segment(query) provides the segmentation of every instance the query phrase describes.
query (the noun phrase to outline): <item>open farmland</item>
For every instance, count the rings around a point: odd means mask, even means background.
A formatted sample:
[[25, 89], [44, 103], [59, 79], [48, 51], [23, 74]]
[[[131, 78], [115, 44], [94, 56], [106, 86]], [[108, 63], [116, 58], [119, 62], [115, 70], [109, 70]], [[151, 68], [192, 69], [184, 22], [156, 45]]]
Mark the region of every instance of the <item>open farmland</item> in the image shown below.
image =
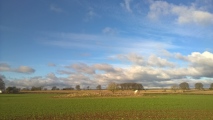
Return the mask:
[[131, 120], [140, 119], [190, 119], [213, 119], [213, 95], [190, 95], [184, 94], [158, 95], [154, 94], [140, 95], [128, 97], [77, 97], [73, 98], [65, 97], [55, 97], [67, 94], [58, 93], [36, 94], [29, 93], [27, 94], [1, 94], [0, 97], [1, 114], [0, 112], [1, 119], [59, 119], [92, 119], [90, 120], [99, 119], [133, 119]]

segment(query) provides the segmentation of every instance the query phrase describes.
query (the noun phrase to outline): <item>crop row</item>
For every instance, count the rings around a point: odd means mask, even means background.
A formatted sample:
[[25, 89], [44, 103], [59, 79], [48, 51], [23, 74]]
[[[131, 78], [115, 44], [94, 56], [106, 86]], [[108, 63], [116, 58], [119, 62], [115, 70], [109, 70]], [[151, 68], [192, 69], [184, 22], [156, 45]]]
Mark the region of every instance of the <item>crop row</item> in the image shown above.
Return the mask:
[[213, 113], [213, 106], [212, 99], [213, 101], [213, 96], [209, 95], [169, 95], [151, 96], [131, 97], [115, 98], [117, 97], [107, 98], [54, 98], [55, 94], [26, 94], [8, 95], [0, 95], [0, 102], [1, 110], [5, 112], [0, 113], [1, 118], [6, 119], [64, 119], [68, 118], [73, 119], [80, 119], [84, 117], [88, 119], [95, 119], [93, 118], [102, 119], [128, 119], [126, 118], [137, 119], [143, 118], [148, 119], [155, 119], [159, 118], [165, 119], [174, 118], [176, 119], [181, 118], [192, 118], [192, 119], [196, 117], [202, 119], [202, 118], [209, 119]]

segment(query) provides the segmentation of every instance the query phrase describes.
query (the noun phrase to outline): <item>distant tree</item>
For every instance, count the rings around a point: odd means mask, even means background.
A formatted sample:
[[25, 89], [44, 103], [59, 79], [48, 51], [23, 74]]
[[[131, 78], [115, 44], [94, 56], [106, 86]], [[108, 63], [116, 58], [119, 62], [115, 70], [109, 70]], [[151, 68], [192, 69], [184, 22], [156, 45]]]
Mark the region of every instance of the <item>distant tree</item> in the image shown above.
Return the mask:
[[51, 90], [56, 90], [58, 88], [55, 86], [53, 86]]
[[171, 86], [171, 91], [172, 89], [175, 93], [179, 88], [177, 84], [176, 84]]
[[99, 85], [95, 88], [98, 90], [101, 90], [101, 88], [102, 90], [101, 85]]
[[195, 83], [195, 89], [202, 90], [203, 90], [203, 84], [201, 83]]
[[212, 84], [211, 82], [210, 87], [210, 88], [208, 89], [213, 90], [213, 82]]
[[179, 88], [183, 90], [189, 90], [189, 84], [187, 82], [183, 82], [179, 84]]
[[5, 91], [5, 84], [2, 78], [0, 76], [0, 89], [1, 91]]
[[30, 90], [27, 86], [26, 88], [22, 88], [22, 91], [29, 91]]
[[76, 90], [80, 90], [80, 85], [76, 85], [75, 89], [76, 87]]
[[144, 89], [142, 84], [136, 83], [122, 83], [118, 85], [121, 90], [143, 90]]
[[12, 87], [7, 87], [6, 89], [6, 93], [14, 93], [15, 94], [20, 92], [20, 89], [15, 87], [16, 86]]
[[91, 87], [87, 86], [87, 90], [91, 89], [89, 88]]
[[116, 83], [112, 82], [110, 84], [109, 82], [107, 89], [110, 91], [112, 91], [113, 95], [115, 91], [119, 89], [118, 85]]
[[44, 88], [40, 86], [41, 87], [38, 87], [32, 86], [31, 91], [40, 91]]
[[45, 89], [45, 91], [49, 89], [45, 88], [43, 88], [44, 91]]
[[132, 85], [132, 89], [135, 90], [143, 90], [144, 89], [142, 84], [136, 83], [134, 83], [130, 84]]
[[71, 87], [69, 88], [64, 88], [61, 90], [73, 90], [75, 89]]
[[58, 90], [60, 89], [55, 86], [53, 86], [51, 90]]
[[163, 87], [162, 88], [163, 91], [161, 92], [166, 92], [167, 89]]

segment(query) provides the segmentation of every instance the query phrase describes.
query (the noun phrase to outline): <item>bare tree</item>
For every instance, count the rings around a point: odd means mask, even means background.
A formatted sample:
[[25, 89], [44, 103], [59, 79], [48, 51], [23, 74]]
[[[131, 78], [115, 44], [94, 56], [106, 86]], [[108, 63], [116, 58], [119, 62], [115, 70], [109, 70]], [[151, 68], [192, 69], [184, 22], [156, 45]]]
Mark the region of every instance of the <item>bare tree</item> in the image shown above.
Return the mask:
[[172, 89], [175, 93], [179, 88], [177, 84], [176, 84], [171, 86], [171, 91]]
[[211, 82], [210, 87], [210, 88], [208, 89], [213, 90], [213, 82], [212, 84]]
[[60, 89], [55, 86], [54, 87], [53, 85], [52, 90], [58, 90]]
[[0, 76], [0, 90], [3, 91], [5, 90], [5, 84], [2, 78]]
[[195, 83], [195, 89], [202, 90], [203, 90], [203, 84], [201, 83]]
[[76, 85], [75, 89], [76, 87], [76, 90], [80, 90], [80, 85]]
[[22, 91], [30, 91], [30, 88], [26, 87], [27, 88], [22, 88]]
[[109, 82], [107, 89], [111, 91], [112, 91], [113, 95], [115, 91], [118, 90], [118, 85], [116, 83], [112, 82], [110, 84]]

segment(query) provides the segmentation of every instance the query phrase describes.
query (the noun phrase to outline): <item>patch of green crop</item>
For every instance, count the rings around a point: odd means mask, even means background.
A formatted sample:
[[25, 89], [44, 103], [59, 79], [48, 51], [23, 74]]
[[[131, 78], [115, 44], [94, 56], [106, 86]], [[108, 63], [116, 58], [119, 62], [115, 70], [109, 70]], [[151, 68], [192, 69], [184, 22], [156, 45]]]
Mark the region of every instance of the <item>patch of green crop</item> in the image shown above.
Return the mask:
[[86, 116], [90, 116], [88, 119], [91, 117], [91, 119], [98, 118], [110, 119], [111, 116], [113, 120], [114, 119], [120, 119], [129, 117], [133, 119], [137, 119], [143, 118], [150, 119], [161, 118], [166, 119], [177, 118], [181, 117], [181, 119], [185, 117], [198, 117], [202, 118], [209, 114], [213, 114], [213, 95], [165, 95], [134, 97], [130, 97], [116, 98], [117, 97], [107, 98], [54, 98], [55, 94], [0, 94], [0, 108], [1, 110], [0, 115], [2, 119], [46, 119], [71, 119], [80, 118]]

